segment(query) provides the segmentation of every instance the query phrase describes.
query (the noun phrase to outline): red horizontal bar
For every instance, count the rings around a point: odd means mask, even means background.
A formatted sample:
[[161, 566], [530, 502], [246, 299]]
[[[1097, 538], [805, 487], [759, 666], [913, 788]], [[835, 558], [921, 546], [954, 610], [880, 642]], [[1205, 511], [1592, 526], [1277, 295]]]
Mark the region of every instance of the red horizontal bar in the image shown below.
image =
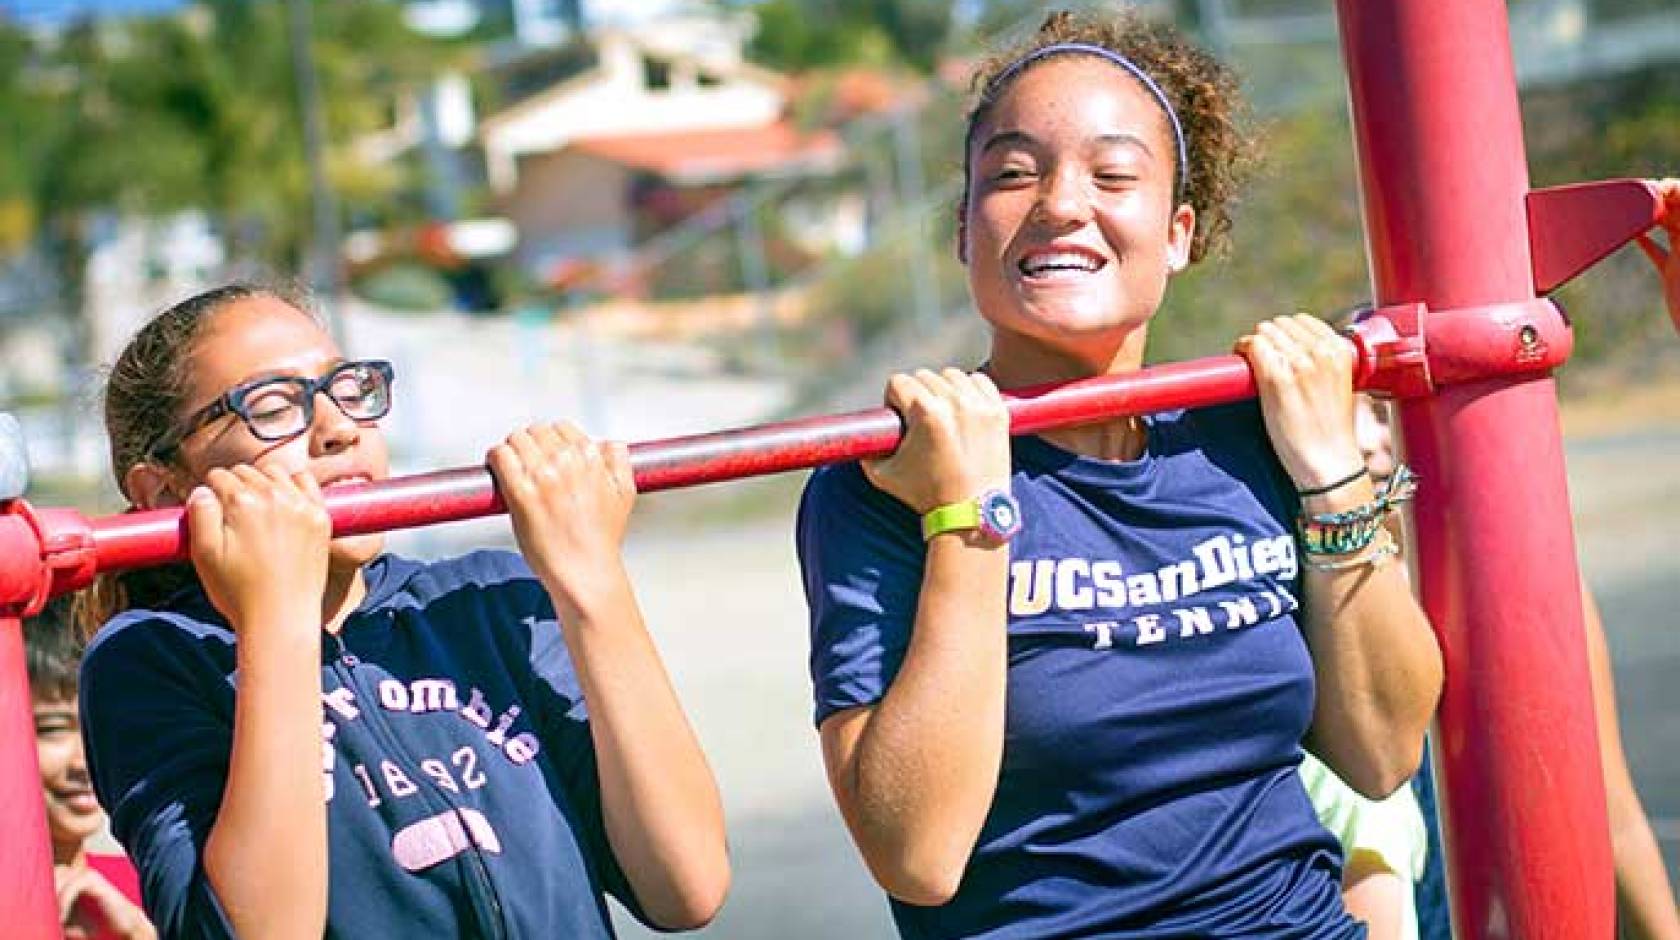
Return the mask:
[[[648, 492], [768, 474], [887, 454], [896, 448], [903, 430], [898, 415], [885, 407], [630, 445], [632, 467], [639, 492]], [[1253, 397], [1257, 390], [1245, 359], [1229, 355], [1154, 367], [1134, 373], [1017, 389], [1006, 394], [1014, 435], [1178, 408], [1195, 408]], [[364, 534], [481, 517], [506, 511], [486, 467], [471, 467], [425, 473], [332, 490], [325, 497], [335, 536]], [[174, 507], [91, 520], [94, 567], [102, 572], [155, 565], [185, 559], [188, 545], [183, 509]]]

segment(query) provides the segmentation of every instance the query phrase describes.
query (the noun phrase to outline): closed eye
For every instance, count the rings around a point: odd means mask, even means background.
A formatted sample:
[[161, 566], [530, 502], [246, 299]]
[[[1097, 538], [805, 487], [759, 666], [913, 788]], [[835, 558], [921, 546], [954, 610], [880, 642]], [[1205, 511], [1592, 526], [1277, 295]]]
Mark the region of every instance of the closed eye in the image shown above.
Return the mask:
[[42, 716], [35, 720], [35, 732], [37, 736], [65, 734], [75, 733], [77, 729], [75, 721], [71, 719], [57, 716]]
[[269, 403], [259, 406], [249, 407], [249, 412], [252, 418], [259, 421], [278, 418], [298, 406], [294, 403], [288, 402], [280, 402], [278, 403]]

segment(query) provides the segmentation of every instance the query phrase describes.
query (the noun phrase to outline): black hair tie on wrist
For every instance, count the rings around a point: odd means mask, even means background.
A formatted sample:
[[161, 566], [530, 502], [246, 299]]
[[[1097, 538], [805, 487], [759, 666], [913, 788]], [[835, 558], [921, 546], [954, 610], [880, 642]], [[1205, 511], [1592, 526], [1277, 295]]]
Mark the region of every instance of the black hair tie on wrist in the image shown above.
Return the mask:
[[1306, 497], [1324, 495], [1356, 481], [1368, 475], [1368, 468], [1362, 465], [1358, 470], [1347, 476], [1329, 484], [1315, 488], [1305, 489], [1297, 489], [1297, 496]]

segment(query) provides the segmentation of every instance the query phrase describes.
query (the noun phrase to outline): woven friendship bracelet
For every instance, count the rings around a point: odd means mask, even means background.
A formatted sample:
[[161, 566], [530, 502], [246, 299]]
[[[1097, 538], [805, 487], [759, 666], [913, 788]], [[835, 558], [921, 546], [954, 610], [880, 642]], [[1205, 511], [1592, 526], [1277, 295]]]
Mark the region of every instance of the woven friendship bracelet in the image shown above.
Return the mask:
[[1330, 561], [1319, 561], [1310, 556], [1304, 559], [1305, 566], [1312, 570], [1328, 572], [1342, 571], [1365, 566], [1378, 570], [1399, 554], [1399, 544], [1383, 529], [1379, 534], [1378, 544], [1376, 548], [1363, 554], [1347, 557], [1340, 557]]
[[1397, 505], [1411, 498], [1416, 493], [1417, 481], [1415, 474], [1403, 464], [1399, 464], [1392, 475], [1379, 489], [1371, 501], [1349, 510], [1334, 513], [1302, 514], [1297, 519], [1297, 529], [1304, 552], [1309, 555], [1348, 555], [1366, 548], [1382, 529], [1383, 518]]
[[1327, 524], [1313, 523], [1303, 520], [1298, 523], [1298, 530], [1304, 554], [1311, 556], [1337, 556], [1355, 553], [1367, 547], [1382, 529], [1383, 519], [1379, 516], [1338, 524]]

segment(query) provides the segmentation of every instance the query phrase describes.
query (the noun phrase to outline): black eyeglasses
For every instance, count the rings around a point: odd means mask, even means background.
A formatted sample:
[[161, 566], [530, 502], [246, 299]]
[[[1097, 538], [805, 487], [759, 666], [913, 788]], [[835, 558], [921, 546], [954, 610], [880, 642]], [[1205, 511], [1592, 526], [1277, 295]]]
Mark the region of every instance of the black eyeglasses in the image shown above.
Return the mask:
[[148, 451], [153, 457], [164, 457], [199, 429], [227, 414], [237, 414], [255, 438], [267, 442], [285, 441], [304, 432], [313, 424], [316, 394], [324, 392], [347, 417], [357, 421], [376, 421], [389, 413], [394, 370], [390, 363], [381, 359], [344, 362], [316, 380], [294, 375], [258, 379], [235, 386], [190, 417]]

